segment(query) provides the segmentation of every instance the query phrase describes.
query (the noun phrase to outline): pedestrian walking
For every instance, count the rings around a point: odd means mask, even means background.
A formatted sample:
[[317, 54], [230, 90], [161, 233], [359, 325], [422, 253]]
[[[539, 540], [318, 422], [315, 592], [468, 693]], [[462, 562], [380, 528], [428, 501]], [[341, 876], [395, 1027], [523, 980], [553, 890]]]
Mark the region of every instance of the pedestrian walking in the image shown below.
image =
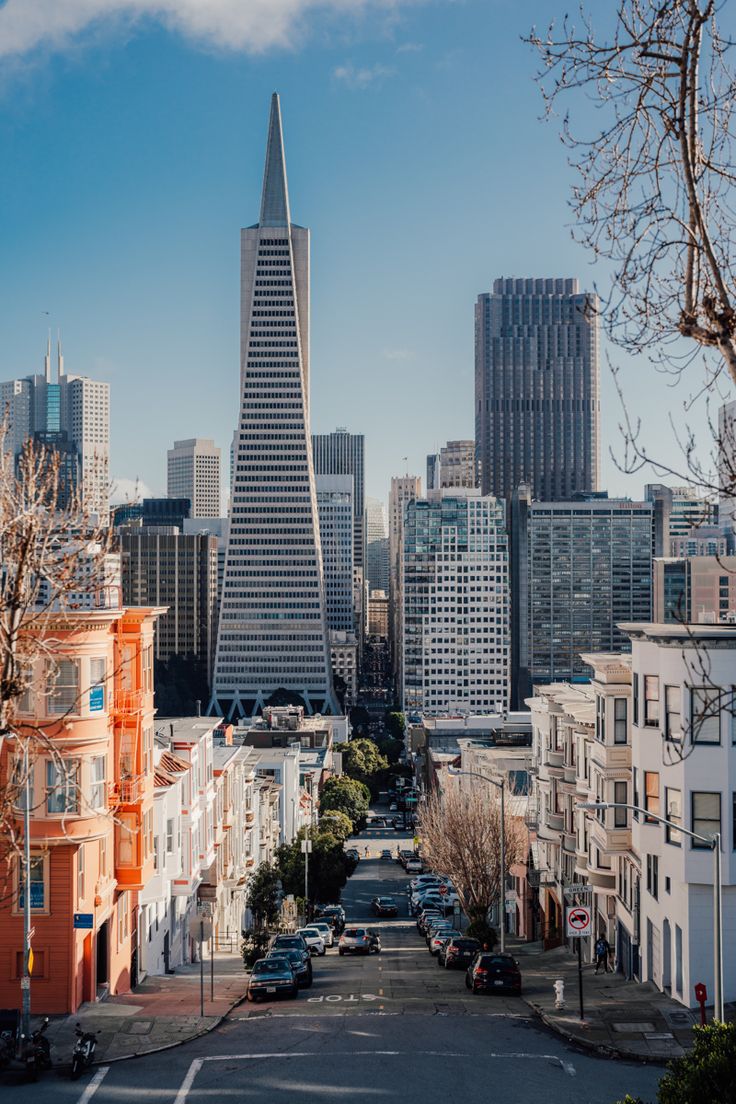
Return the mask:
[[599, 968], [603, 967], [605, 972], [611, 972], [611, 968], [609, 962], [610, 946], [605, 937], [601, 934], [595, 944], [595, 956], [596, 960], [595, 971], [596, 976], [599, 972]]

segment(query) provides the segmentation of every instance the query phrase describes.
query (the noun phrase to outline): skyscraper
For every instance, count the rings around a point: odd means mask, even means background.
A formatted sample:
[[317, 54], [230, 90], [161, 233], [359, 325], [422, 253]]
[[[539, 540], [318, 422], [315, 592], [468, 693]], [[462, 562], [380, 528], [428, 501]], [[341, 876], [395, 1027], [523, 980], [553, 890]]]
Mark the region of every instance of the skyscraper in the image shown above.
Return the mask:
[[389, 500], [389, 637], [392, 671], [397, 694], [401, 693], [402, 683], [401, 660], [402, 662], [401, 632], [402, 614], [402, 559], [403, 527], [406, 507], [409, 502], [421, 497], [421, 477], [406, 475], [402, 477], [392, 477]]
[[508, 548], [504, 502], [492, 496], [481, 496], [477, 490], [462, 488], [429, 491], [426, 499], [416, 499], [407, 503], [403, 528], [402, 706], [406, 711], [439, 712], [501, 712], [509, 706], [509, 615]]
[[581, 292], [576, 279], [495, 279], [492, 292], [479, 295], [475, 312], [475, 437], [482, 492], [510, 499], [521, 482], [531, 485], [532, 498], [553, 501], [570, 499], [577, 492], [597, 489], [599, 474], [599, 384], [597, 296]]
[[312, 441], [315, 475], [351, 475], [353, 479], [354, 535], [354, 561], [355, 567], [363, 570], [365, 566], [365, 536], [364, 513], [365, 506], [364, 447], [365, 439], [363, 434], [352, 434], [342, 427], [338, 427], [334, 432], [327, 434], [313, 434]]
[[110, 411], [109, 384], [66, 373], [60, 342], [58, 346], [56, 382], [52, 379], [51, 345], [49, 340], [44, 361], [44, 372], [0, 384], [0, 410], [9, 412], [9, 432], [7, 443], [17, 458], [26, 440], [32, 439], [38, 444], [59, 453], [63, 500], [65, 487], [82, 495], [86, 509], [105, 520], [109, 513], [109, 417]]
[[628, 638], [618, 627], [621, 621], [651, 621], [653, 504], [585, 494], [570, 502], [531, 502], [528, 487], [520, 487], [512, 502], [512, 708], [521, 708], [534, 683], [587, 681], [590, 672], [579, 653], [622, 651], [629, 648]]
[[353, 589], [353, 478], [348, 475], [315, 475], [318, 509], [328, 627], [330, 631], [354, 632]]
[[476, 483], [475, 440], [449, 440], [439, 453], [427, 454], [427, 491], [434, 489], [461, 487], [474, 488]]
[[377, 499], [367, 498], [365, 516], [366, 522], [366, 573], [369, 595], [372, 590], [380, 590], [388, 593], [389, 583], [389, 556], [386, 514], [384, 503]]
[[173, 498], [189, 498], [191, 505], [191, 518], [220, 517], [220, 465], [221, 451], [212, 440], [195, 438], [175, 441], [174, 448], [167, 451], [167, 495]]
[[308, 710], [335, 711], [309, 417], [309, 230], [291, 223], [279, 102], [276, 93], [272, 98], [260, 216], [258, 223], [241, 231], [241, 399], [228, 542], [216, 655], [211, 710], [229, 716], [253, 715], [279, 688], [301, 697]]

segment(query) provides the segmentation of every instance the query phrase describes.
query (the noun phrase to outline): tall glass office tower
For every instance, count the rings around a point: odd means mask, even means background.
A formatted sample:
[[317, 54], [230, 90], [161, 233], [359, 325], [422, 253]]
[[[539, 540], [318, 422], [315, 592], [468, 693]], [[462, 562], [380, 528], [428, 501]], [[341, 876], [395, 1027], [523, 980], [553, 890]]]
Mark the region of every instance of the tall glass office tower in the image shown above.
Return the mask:
[[241, 231], [241, 402], [233, 471], [231, 515], [210, 710], [231, 717], [251, 715], [261, 709], [278, 689], [300, 697], [308, 711], [335, 712], [309, 417], [309, 230], [291, 223], [279, 102], [275, 93], [272, 101], [259, 223]]

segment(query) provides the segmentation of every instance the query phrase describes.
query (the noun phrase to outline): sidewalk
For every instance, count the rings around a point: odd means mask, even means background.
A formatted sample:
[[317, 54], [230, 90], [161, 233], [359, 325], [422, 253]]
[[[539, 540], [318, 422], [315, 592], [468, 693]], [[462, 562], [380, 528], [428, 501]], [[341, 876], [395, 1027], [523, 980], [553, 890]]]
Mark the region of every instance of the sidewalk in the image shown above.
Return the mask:
[[[578, 1044], [603, 1054], [661, 1063], [684, 1053], [692, 1044], [692, 1027], [700, 1021], [699, 1011], [694, 1013], [659, 991], [652, 984], [628, 981], [618, 974], [612, 973], [595, 975], [593, 964], [583, 964], [584, 1021], [579, 1016], [577, 959], [563, 947], [545, 952], [512, 939], [506, 948], [519, 959], [522, 974], [524, 998], [546, 1024], [558, 1033]], [[556, 1010], [553, 984], [558, 978], [565, 981], [565, 1010]], [[727, 1008], [727, 1018], [733, 1018], [733, 1008]]]
[[244, 969], [240, 954], [218, 952], [214, 960], [214, 1001], [210, 1001], [210, 961], [205, 957], [204, 1016], [200, 1016], [200, 964], [177, 967], [175, 974], [159, 977], [148, 977], [130, 994], [106, 998], [105, 1002], [82, 1005], [76, 1015], [52, 1017], [47, 1033], [52, 1046], [52, 1062], [64, 1065], [70, 1062], [75, 1039], [75, 1026], [78, 1022], [84, 1030], [100, 1031], [94, 1062], [109, 1062], [158, 1050], [181, 1043], [213, 1029], [227, 1012], [245, 996], [249, 976]]

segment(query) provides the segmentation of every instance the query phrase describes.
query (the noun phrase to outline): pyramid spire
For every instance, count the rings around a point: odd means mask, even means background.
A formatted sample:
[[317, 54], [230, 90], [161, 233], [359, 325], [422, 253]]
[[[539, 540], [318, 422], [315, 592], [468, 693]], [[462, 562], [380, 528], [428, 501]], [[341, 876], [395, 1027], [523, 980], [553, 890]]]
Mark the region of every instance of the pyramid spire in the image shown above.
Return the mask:
[[289, 204], [279, 96], [274, 92], [272, 97], [263, 186], [260, 219], [258, 224], [262, 227], [287, 227], [290, 222]]

